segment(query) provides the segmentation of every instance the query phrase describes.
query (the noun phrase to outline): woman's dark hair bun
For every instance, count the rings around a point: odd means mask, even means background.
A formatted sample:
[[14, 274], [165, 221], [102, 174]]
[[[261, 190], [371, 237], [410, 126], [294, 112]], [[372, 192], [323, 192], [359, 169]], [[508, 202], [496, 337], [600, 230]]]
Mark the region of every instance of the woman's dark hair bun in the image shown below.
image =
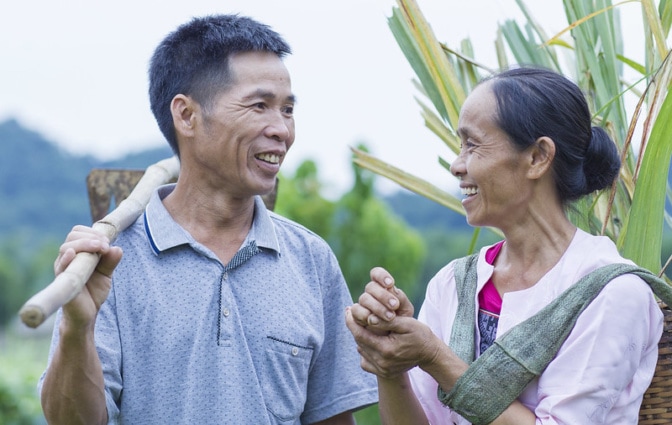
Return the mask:
[[585, 194], [587, 194], [610, 187], [618, 176], [621, 165], [620, 157], [617, 148], [615, 144], [603, 128], [594, 126], [592, 128], [592, 136], [584, 158], [583, 170], [586, 178], [586, 190]]

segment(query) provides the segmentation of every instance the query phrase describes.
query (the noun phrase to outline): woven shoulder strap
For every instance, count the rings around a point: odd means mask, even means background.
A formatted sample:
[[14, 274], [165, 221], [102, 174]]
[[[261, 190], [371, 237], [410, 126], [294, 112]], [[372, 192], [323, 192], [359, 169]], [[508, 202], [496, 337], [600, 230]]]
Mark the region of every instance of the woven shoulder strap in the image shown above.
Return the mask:
[[559, 297], [536, 314], [508, 331], [494, 342], [478, 359], [474, 360], [475, 344], [475, 328], [476, 256], [469, 256], [456, 262], [455, 273], [459, 304], [449, 346], [470, 366], [448, 394], [439, 387], [438, 394], [439, 400], [475, 425], [491, 423], [519, 396], [530, 381], [539, 376], [554, 357], [573, 327], [580, 314], [592, 301], [609, 281], [623, 274], [632, 273], [642, 278], [665, 303], [672, 303], [672, 288], [661, 279], [645, 269], [627, 264], [611, 264], [595, 270], [564, 291]]
[[455, 353], [459, 357], [468, 364], [472, 363], [475, 357], [475, 333], [476, 329], [475, 320], [475, 304], [477, 284], [477, 265], [478, 253], [473, 255], [456, 260], [454, 267], [454, 271], [458, 301], [458, 308], [450, 339], [449, 346]]

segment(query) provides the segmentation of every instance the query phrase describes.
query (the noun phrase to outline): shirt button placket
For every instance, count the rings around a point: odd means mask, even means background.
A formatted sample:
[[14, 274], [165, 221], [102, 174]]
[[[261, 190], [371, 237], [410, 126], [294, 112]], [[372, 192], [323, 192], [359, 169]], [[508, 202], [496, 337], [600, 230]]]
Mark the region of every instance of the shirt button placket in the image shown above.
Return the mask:
[[232, 297], [228, 283], [228, 271], [221, 274], [221, 291], [220, 296], [221, 314], [219, 320], [220, 323], [219, 328], [219, 345], [229, 346], [231, 343], [231, 336], [233, 331], [232, 327], [235, 325], [230, 320], [226, 320], [231, 316], [231, 310], [230, 305]]

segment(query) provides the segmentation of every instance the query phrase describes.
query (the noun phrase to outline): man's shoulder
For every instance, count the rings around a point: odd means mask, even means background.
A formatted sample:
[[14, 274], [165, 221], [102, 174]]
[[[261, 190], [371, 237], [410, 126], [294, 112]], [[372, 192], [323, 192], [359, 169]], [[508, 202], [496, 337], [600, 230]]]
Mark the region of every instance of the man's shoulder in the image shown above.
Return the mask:
[[324, 238], [305, 226], [295, 221], [271, 211], [269, 211], [269, 216], [274, 226], [276, 235], [281, 245], [297, 247], [301, 246], [308, 247], [314, 253], [318, 252], [329, 253], [333, 252], [331, 248]]
[[316, 238], [322, 241], [322, 237], [317, 234], [313, 231], [301, 224], [297, 222], [272, 211], [268, 211], [269, 216], [276, 227], [283, 231], [295, 233], [295, 234], [309, 238]]
[[146, 244], [147, 238], [143, 216], [142, 215], [126, 228], [119, 232], [114, 242], [114, 245], [120, 246], [125, 249], [140, 243]]

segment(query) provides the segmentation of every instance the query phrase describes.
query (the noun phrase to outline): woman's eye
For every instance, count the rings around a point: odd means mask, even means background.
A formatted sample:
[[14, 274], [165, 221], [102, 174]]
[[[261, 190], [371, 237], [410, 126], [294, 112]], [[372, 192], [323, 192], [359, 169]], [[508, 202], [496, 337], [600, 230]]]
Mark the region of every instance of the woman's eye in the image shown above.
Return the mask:
[[460, 145], [460, 150], [463, 151], [467, 151], [474, 146], [473, 143], [472, 143], [468, 141], [462, 141]]

